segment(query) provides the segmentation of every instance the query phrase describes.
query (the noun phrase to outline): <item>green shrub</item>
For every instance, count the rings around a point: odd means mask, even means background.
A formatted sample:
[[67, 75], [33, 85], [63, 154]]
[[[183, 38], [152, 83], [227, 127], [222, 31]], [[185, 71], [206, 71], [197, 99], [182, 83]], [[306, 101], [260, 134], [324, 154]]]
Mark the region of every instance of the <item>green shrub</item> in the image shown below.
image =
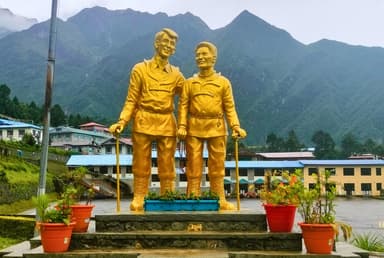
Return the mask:
[[29, 239], [33, 237], [34, 233], [35, 223], [35, 219], [33, 218], [14, 216], [0, 216], [0, 234], [2, 237], [18, 239], [22, 238], [23, 239]]
[[355, 234], [352, 240], [352, 244], [357, 247], [368, 251], [383, 252], [384, 252], [384, 238], [380, 235], [377, 233], [370, 232], [366, 233], [360, 234]]

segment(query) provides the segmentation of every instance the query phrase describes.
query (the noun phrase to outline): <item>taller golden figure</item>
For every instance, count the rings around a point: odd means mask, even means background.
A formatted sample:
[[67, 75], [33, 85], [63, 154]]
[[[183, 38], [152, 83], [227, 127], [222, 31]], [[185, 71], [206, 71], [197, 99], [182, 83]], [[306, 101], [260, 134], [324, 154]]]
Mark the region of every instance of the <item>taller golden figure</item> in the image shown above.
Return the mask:
[[175, 53], [178, 34], [169, 28], [165, 28], [155, 35], [154, 46], [155, 52], [153, 58], [139, 63], [134, 66], [131, 72], [127, 97], [118, 122], [110, 126], [109, 130], [113, 133], [120, 133], [129, 122], [133, 120], [132, 138], [133, 146], [133, 158], [132, 169], [134, 177], [134, 184], [133, 188], [134, 196], [130, 206], [131, 211], [138, 211], [143, 210], [144, 198], [148, 192], [148, 186], [151, 173], [151, 158], [152, 142], [155, 141], [157, 145], [157, 151], [158, 173], [160, 181], [160, 190], [162, 194], [168, 191], [173, 191], [176, 174], [175, 169], [174, 155], [176, 150], [176, 120], [174, 114], [174, 96], [180, 93], [185, 79], [179, 69], [169, 63], [169, 58]]
[[230, 210], [234, 209], [234, 205], [226, 201], [224, 189], [225, 163], [227, 135], [227, 121], [232, 131], [232, 137], [246, 137], [246, 131], [241, 128], [236, 111], [233, 97], [231, 84], [228, 79], [215, 71], [214, 67], [217, 57], [217, 49], [215, 45], [209, 42], [200, 42], [195, 49], [195, 57], [196, 63], [199, 69], [199, 73], [186, 80], [179, 102], [178, 115], [178, 137], [186, 141], [187, 162], [186, 169], [186, 174], [188, 182], [187, 189], [188, 196], [192, 194], [199, 196], [203, 164], [203, 151], [204, 143], [207, 143], [208, 153], [208, 173], [211, 191], [219, 195], [220, 210]]

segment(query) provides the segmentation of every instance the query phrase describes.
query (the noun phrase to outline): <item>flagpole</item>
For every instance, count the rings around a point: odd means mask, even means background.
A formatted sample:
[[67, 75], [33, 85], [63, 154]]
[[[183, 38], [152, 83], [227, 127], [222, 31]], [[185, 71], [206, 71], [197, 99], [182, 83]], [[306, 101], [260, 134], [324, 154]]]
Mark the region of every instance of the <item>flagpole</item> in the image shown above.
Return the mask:
[[40, 164], [39, 189], [38, 187], [37, 196], [45, 194], [46, 182], [47, 165], [48, 157], [49, 135], [50, 119], [50, 112], [52, 100], [52, 92], [54, 81], [55, 55], [56, 34], [57, 6], [57, 0], [52, 0], [52, 6], [50, 22], [49, 45], [48, 53], [47, 66], [46, 82], [45, 95], [45, 99], [43, 117], [43, 135], [41, 151]]

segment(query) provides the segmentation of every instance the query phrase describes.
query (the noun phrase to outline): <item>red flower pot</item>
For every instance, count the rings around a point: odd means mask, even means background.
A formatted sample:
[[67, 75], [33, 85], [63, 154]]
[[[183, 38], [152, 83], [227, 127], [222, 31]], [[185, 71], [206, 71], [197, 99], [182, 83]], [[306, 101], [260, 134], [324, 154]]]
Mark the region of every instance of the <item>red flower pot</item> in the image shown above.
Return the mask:
[[71, 223], [69, 226], [63, 223], [40, 223], [40, 231], [41, 241], [43, 248], [44, 252], [50, 253], [63, 252], [67, 251], [69, 247], [71, 239], [72, 231], [73, 227], [75, 223]]
[[296, 206], [294, 205], [283, 205], [263, 204], [266, 214], [267, 221], [270, 232], [291, 232], [293, 227], [295, 216], [296, 210]]
[[94, 208], [94, 205], [91, 205], [80, 204], [76, 205], [71, 205], [72, 212], [71, 216], [71, 220], [75, 222], [77, 222], [76, 223], [73, 229], [73, 232], [87, 232], [91, 217], [93, 208]]
[[302, 231], [302, 236], [304, 240], [305, 246], [308, 253], [321, 254], [331, 254], [333, 248], [335, 236], [335, 232], [334, 227], [330, 224], [312, 224], [298, 223]]

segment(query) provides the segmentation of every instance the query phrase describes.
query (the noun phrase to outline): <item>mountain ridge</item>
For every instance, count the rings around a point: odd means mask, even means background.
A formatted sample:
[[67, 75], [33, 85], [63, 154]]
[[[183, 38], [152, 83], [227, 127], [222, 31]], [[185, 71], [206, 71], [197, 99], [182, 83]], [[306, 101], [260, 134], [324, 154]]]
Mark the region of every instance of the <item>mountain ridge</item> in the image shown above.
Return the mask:
[[[293, 130], [308, 145], [315, 130], [328, 131], [338, 142], [347, 132], [353, 132], [363, 139], [371, 138], [379, 142], [383, 141], [384, 120], [380, 111], [383, 105], [380, 96], [384, 91], [382, 86], [384, 78], [379, 69], [384, 65], [384, 48], [356, 46], [331, 40], [322, 40], [306, 45], [293, 38], [289, 32], [269, 24], [260, 18], [247, 11], [243, 11], [227, 26], [212, 30], [198, 17], [190, 13], [169, 16], [163, 13], [151, 14], [130, 9], [113, 11], [100, 7], [86, 8], [66, 21], [58, 20], [58, 27], [54, 96], [54, 103], [60, 104], [67, 113], [78, 113], [116, 120], [124, 103], [130, 70], [134, 64], [152, 56], [154, 34], [164, 27], [171, 27], [180, 35], [176, 53], [171, 59], [171, 63], [179, 67], [187, 78], [197, 72], [194, 60], [194, 48], [199, 41], [210, 40], [219, 48], [216, 70], [230, 79], [241, 123], [248, 132], [247, 143], [252, 145], [265, 143], [266, 136], [272, 132], [282, 136]], [[7, 65], [0, 72], [0, 83], [5, 83], [19, 99], [42, 103], [44, 93], [46, 61], [49, 26], [48, 21], [34, 25], [25, 31], [14, 33], [0, 40], [0, 48], [9, 50], [0, 53], [0, 57]]]

